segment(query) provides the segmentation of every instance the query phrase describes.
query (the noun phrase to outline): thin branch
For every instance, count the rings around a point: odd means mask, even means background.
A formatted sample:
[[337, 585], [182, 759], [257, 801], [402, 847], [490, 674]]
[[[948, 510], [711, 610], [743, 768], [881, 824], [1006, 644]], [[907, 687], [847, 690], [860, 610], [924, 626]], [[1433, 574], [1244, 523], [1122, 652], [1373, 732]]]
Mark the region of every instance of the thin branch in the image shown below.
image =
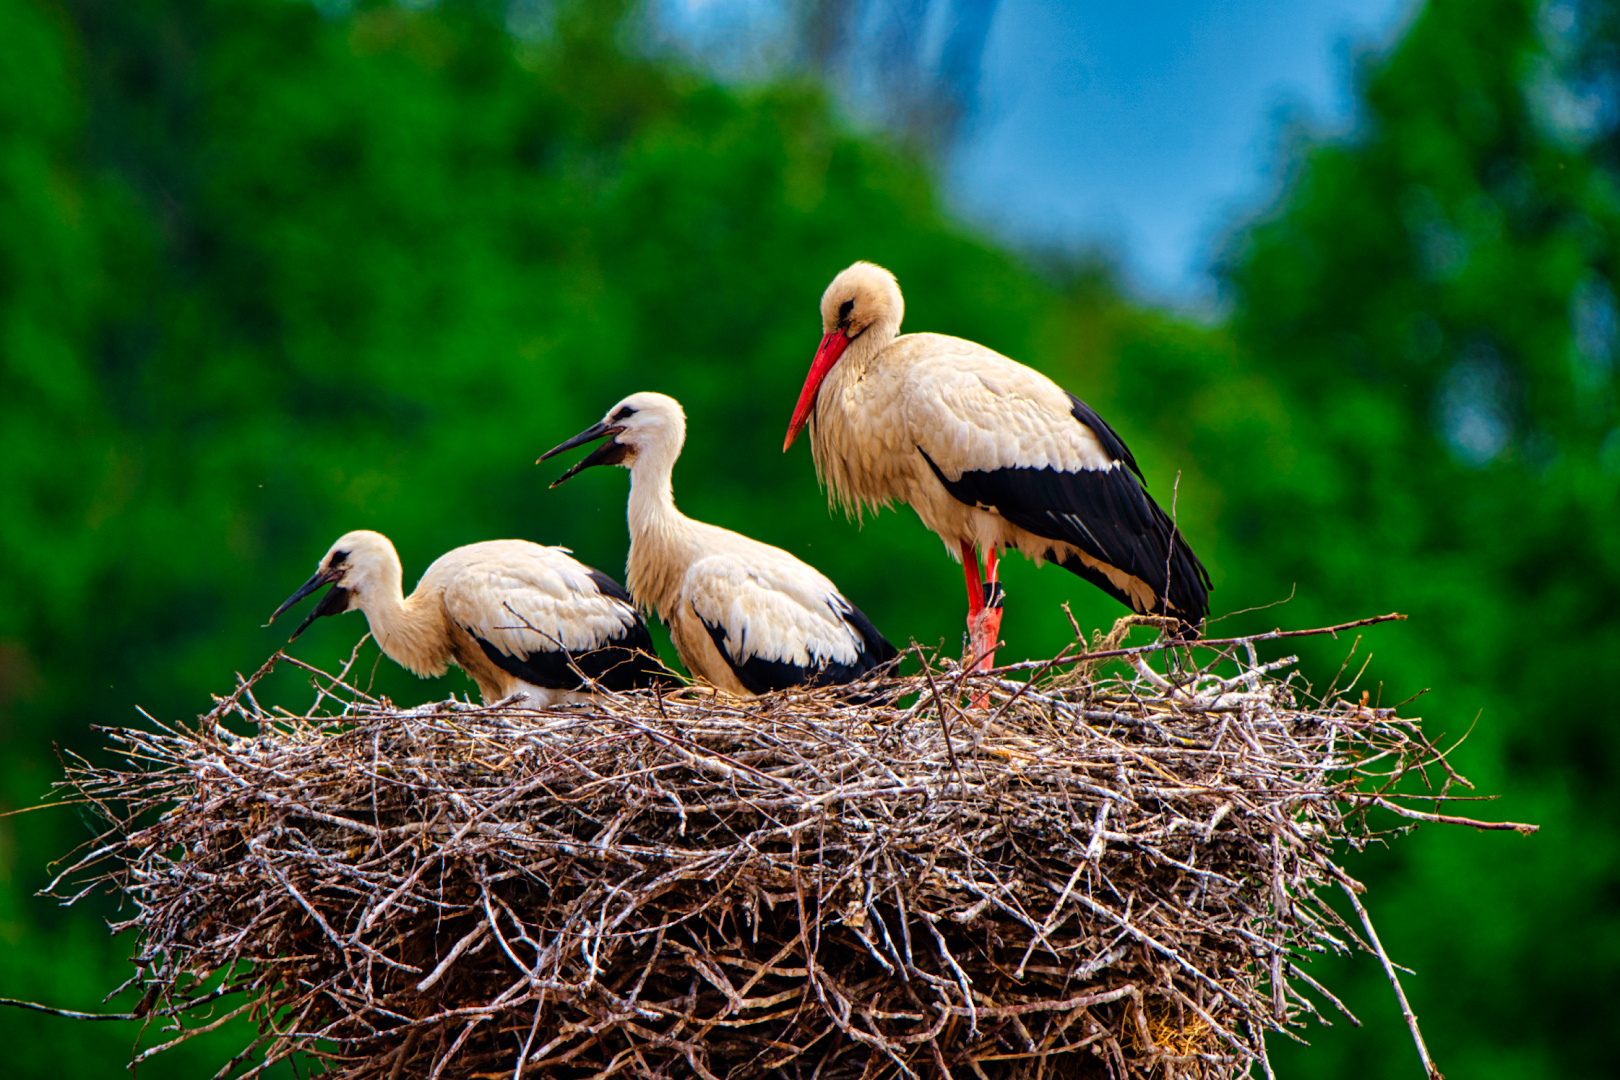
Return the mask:
[[[678, 1073], [732, 1080], [915, 1080], [924, 1073], [987, 1080], [991, 1062], [1028, 1062], [1033, 1075], [1064, 1075], [1095, 1047], [1119, 1080], [1269, 1071], [1265, 1039], [1321, 1016], [1304, 991], [1345, 1007], [1302, 968], [1311, 955], [1360, 948], [1379, 957], [1431, 1071], [1396, 972], [1359, 902], [1360, 925], [1326, 902], [1335, 887], [1361, 891], [1336, 854], [1403, 834], [1413, 822], [1533, 832], [1536, 827], [1408, 809], [1408, 804], [1452, 808], [1457, 775], [1418, 721], [1334, 692], [1316, 701], [1256, 650], [1261, 641], [1337, 633], [1400, 617], [1391, 615], [1318, 629], [1128, 648], [1066, 649], [1049, 659], [974, 673], [913, 644], [920, 670], [840, 687], [736, 698], [701, 689], [604, 695], [585, 705], [544, 709], [448, 701], [399, 710], [351, 685], [358, 650], [335, 676], [277, 653], [195, 726], [146, 721], [141, 728], [105, 729], [115, 765], [66, 754], [51, 805], [74, 803], [100, 821], [45, 890], [66, 904], [100, 891], [119, 900], [143, 1000], [130, 1014], [81, 1013], [23, 1001], [6, 1004], [79, 1019], [163, 1019], [165, 1041], [141, 1052], [142, 1060], [238, 1017], [258, 1032], [239, 1041], [223, 1072], [259, 1076], [300, 1055], [334, 1078], [589, 1076], [601, 1080], [654, 1080]], [[280, 661], [307, 671], [321, 692], [301, 716], [255, 698], [253, 686]], [[996, 709], [969, 715], [961, 702], [995, 693]], [[249, 739], [220, 726], [225, 715], [258, 728]]]

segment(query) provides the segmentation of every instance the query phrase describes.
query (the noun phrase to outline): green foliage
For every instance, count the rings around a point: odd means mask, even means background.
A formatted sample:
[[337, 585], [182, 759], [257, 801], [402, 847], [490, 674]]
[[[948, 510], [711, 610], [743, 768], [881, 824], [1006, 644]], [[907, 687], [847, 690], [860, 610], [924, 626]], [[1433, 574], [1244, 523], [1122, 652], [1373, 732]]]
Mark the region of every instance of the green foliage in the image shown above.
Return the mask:
[[[1547, 60], [1531, 4], [1435, 2], [1366, 83], [1367, 135], [1351, 144], [1308, 153], [1292, 191], [1271, 219], [1251, 231], [1233, 265], [1234, 333], [1263, 379], [1289, 388], [1291, 413], [1310, 425], [1298, 456], [1284, 467], [1253, 461], [1257, 481], [1232, 494], [1227, 521], [1288, 522], [1289, 539], [1236, 553], [1223, 542], [1219, 559], [1261, 594], [1304, 585], [1296, 613], [1397, 608], [1414, 616], [1399, 632], [1380, 636], [1373, 672], [1396, 699], [1433, 685], [1422, 711], [1456, 734], [1483, 715], [1456, 761], [1463, 772], [1546, 832], [1527, 844], [1425, 834], [1370, 869], [1390, 924], [1386, 942], [1421, 970], [1411, 989], [1433, 1045], [1446, 1046], [1447, 1071], [1469, 1076], [1596, 1075], [1609, 1057], [1595, 1040], [1552, 1038], [1594, 1003], [1620, 994], [1620, 953], [1612, 909], [1620, 812], [1607, 787], [1619, 763], [1605, 688], [1620, 659], [1620, 469], [1602, 451], [1617, 440], [1613, 374], [1615, 258], [1620, 229], [1615, 176], [1539, 121], [1534, 112]], [[1409, 1063], [1394, 1041], [1334, 1038], [1340, 1075], [1389, 1075]]]
[[[35, 802], [56, 770], [49, 746], [95, 747], [91, 724], [192, 716], [284, 639], [259, 625], [341, 531], [374, 527], [395, 538], [410, 577], [452, 545], [504, 535], [564, 544], [606, 571], [623, 566], [625, 477], [600, 469], [550, 493], [533, 459], [636, 389], [672, 392], [693, 420], [676, 492], [686, 511], [784, 546], [821, 567], [897, 641], [960, 642], [959, 572], [907, 510], [855, 526], [827, 515], [805, 450], [775, 451], [819, 332], [815, 301], [834, 272], [858, 257], [889, 265], [907, 288], [908, 327], [967, 335], [1044, 369], [1100, 408], [1133, 446], [1158, 497], [1170, 500], [1216, 578], [1218, 611], [1296, 598], [1217, 628], [1312, 624], [1399, 608], [1411, 622], [1376, 632], [1365, 686], [1388, 701], [1434, 686], [1421, 711], [1457, 735], [1481, 718], [1456, 760], [1506, 815], [1550, 826], [1534, 840], [1424, 832], [1363, 864], [1388, 945], [1419, 972], [1407, 984], [1442, 1066], [1463, 1076], [1584, 1075], [1602, 1068], [1591, 1003], [1615, 999], [1616, 802], [1603, 789], [1617, 762], [1602, 689], [1616, 668], [1620, 455], [1613, 378], [1616, 209], [1612, 148], [1550, 125], [1544, 101], [1579, 60], [1523, 0], [1436, 0], [1364, 78], [1365, 131], [1349, 142], [1305, 147], [1279, 206], [1239, 237], [1227, 264], [1232, 316], [1212, 329], [1132, 305], [1095, 272], [1045, 277], [948, 221], [921, 164], [840, 124], [817, 88], [790, 82], [737, 91], [626, 48], [618, 7], [562, 3], [546, 33], [514, 42], [486, 3], [446, 1], [425, 12], [371, 2], [338, 17], [289, 0], [0, 0], [0, 743], [0, 799], [11, 808]], [[0, 819], [0, 993], [92, 1009], [121, 968], [89, 910], [69, 915], [31, 899], [47, 862], [87, 836], [82, 821], [57, 812]], [[1331, 970], [1371, 1030], [1308, 1031], [1318, 1048], [1278, 1054], [1287, 1075], [1410, 1075], [1416, 1062], [1377, 968], [1357, 960]], [[133, 1032], [0, 1011], [13, 1076], [107, 1076], [126, 1059]], [[1109, 624], [1116, 606], [1075, 578], [1011, 560], [1005, 638], [1020, 655], [1051, 653], [1069, 634], [1060, 600], [1088, 627]], [[336, 662], [363, 631], [354, 617], [317, 623], [295, 650], [316, 663]], [[382, 663], [374, 685], [406, 703], [473, 689], [464, 679], [425, 685]], [[167, 1076], [210, 1075], [230, 1035], [161, 1065]], [[1335, 670], [1349, 642], [1306, 656], [1315, 675]], [[289, 676], [268, 692], [294, 706], [310, 692]], [[1610, 23], [1592, 19], [1581, 32], [1600, 45]]]
[[[1400, 609], [1412, 619], [1369, 638], [1375, 657], [1361, 684], [1387, 702], [1435, 689], [1412, 708], [1440, 731], [1471, 735], [1452, 760], [1482, 791], [1503, 795], [1494, 812], [1546, 826], [1533, 841], [1426, 831], [1363, 864], [1387, 946], [1418, 972], [1406, 988], [1447, 1074], [1512, 1077], [1586, 1075], [1603, 1072], [1608, 1050], [1590, 1036], [1593, 1003], [1616, 998], [1620, 953], [1614, 909], [1620, 811], [1609, 785], [1619, 763], [1606, 687], [1620, 666], [1620, 429], [1614, 394], [1614, 287], [1620, 219], [1608, 140], [1592, 145], [1559, 130], [1538, 107], [1557, 77], [1558, 43], [1534, 4], [1432, 1], [1399, 45], [1364, 74], [1364, 130], [1350, 142], [1306, 147], [1278, 206], [1239, 236], [1225, 267], [1232, 316], [1219, 335], [1186, 336], [1149, 314], [1116, 309], [1104, 353], [1118, 357], [1114, 409], [1151, 402], [1153, 431], [1196, 469], [1182, 484], [1219, 504], [1213, 545], [1204, 544], [1229, 609], [1296, 595], [1286, 607], [1235, 618], [1229, 626], [1314, 625], [1359, 613]], [[1416, 1062], [1377, 968], [1357, 962], [1327, 967], [1369, 1029], [1309, 1033], [1314, 1049], [1278, 1052], [1279, 1068], [1295, 1076], [1388, 1076], [1411, 1072]], [[1332, 672], [1348, 644], [1305, 650], [1307, 671]]]

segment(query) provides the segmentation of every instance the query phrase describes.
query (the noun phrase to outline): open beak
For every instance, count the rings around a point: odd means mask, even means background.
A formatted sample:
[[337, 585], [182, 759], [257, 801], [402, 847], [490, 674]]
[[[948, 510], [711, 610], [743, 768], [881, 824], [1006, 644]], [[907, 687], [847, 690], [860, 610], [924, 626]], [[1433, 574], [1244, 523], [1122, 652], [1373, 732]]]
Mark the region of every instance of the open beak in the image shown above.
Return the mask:
[[813, 413], [821, 383], [846, 349], [851, 339], [843, 331], [835, 330], [824, 336], [817, 351], [795, 408], [783, 445], [784, 453], [790, 447]]
[[567, 450], [603, 438], [610, 439], [569, 469], [549, 486], [553, 489], [586, 468], [599, 465], [618, 465], [630, 454], [630, 447], [612, 440], [613, 437], [624, 431], [622, 426], [610, 426], [604, 422], [600, 422], [542, 454], [535, 464], [540, 463]]
[[[304, 619], [290, 636], [289, 641], [295, 640], [315, 619], [322, 616], [341, 614], [348, 610], [349, 590], [340, 586], [336, 586], [323, 596], [308, 616]], [[270, 622], [316, 590], [342, 576], [342, 567], [336, 567], [318, 571], [291, 596], [277, 608], [270, 618]]]

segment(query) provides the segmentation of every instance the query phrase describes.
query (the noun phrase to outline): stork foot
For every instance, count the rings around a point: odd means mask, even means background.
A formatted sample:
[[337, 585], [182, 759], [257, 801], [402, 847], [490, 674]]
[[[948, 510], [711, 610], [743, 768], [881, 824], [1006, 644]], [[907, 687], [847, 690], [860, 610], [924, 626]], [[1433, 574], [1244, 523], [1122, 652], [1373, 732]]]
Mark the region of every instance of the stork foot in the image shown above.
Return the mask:
[[971, 654], [970, 661], [976, 660], [975, 670], [988, 670], [994, 666], [994, 650], [999, 639], [999, 633], [1003, 615], [999, 586], [986, 586], [989, 593], [992, 587], [996, 589], [995, 606], [987, 606], [969, 617], [968, 626]]

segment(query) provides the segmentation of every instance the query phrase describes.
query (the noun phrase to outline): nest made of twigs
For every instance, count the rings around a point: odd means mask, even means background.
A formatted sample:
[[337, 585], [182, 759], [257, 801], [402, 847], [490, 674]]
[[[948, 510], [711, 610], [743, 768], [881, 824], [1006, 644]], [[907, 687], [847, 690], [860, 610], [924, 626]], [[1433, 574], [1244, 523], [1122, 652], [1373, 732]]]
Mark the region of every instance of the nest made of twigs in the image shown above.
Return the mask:
[[[1312, 952], [1378, 947], [1369, 927], [1352, 927], [1318, 894], [1360, 891], [1335, 858], [1375, 834], [1368, 808], [1439, 821], [1390, 795], [1393, 779], [1421, 765], [1456, 780], [1414, 721], [1338, 694], [1316, 701], [1242, 640], [1177, 652], [1161, 674], [1144, 661], [1156, 648], [1111, 651], [1134, 666], [1099, 676], [1096, 654], [969, 675], [949, 663], [869, 687], [864, 702], [827, 690], [738, 699], [692, 691], [607, 696], [588, 706], [542, 711], [448, 703], [400, 711], [324, 674], [318, 704], [302, 717], [260, 708], [250, 689], [279, 656], [195, 725], [111, 731], [125, 761], [113, 768], [72, 761], [61, 795], [94, 804], [111, 826], [51, 887], [68, 900], [100, 887], [119, 894], [135, 937], [142, 1015], [167, 1031], [140, 1059], [239, 1014], [253, 1018], [260, 1036], [220, 1072], [250, 1076], [295, 1053], [336, 1077], [787, 1078], [1240, 1076], [1265, 1057], [1264, 1032], [1294, 1027], [1331, 995], [1298, 966]], [[225, 721], [245, 720], [258, 734], [232, 733]]]

